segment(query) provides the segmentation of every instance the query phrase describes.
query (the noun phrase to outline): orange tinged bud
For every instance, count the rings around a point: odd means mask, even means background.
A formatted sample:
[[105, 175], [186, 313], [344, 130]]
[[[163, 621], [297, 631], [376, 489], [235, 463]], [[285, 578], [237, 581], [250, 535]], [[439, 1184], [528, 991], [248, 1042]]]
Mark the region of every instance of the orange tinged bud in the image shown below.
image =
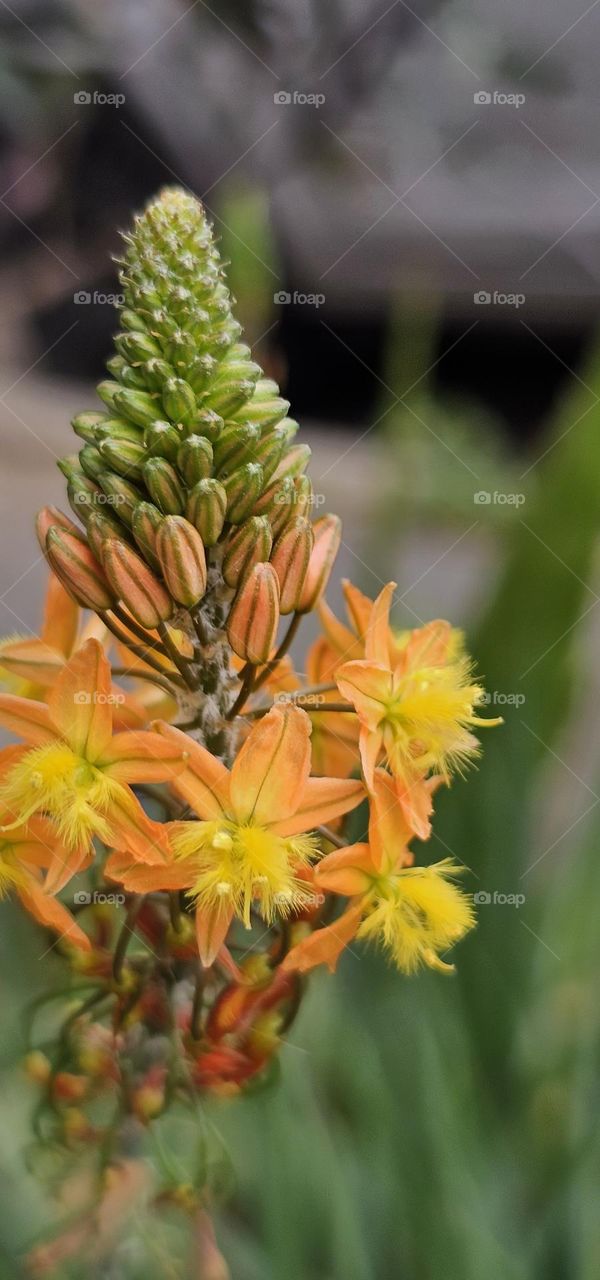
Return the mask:
[[54, 506], [46, 506], [39, 511], [36, 520], [36, 532], [42, 552], [46, 555], [46, 538], [50, 528], [55, 527], [65, 530], [85, 541], [83, 533], [70, 518]]
[[114, 602], [114, 597], [102, 568], [81, 536], [55, 526], [49, 529], [46, 540], [47, 557], [52, 568], [71, 597], [82, 607], [100, 611], [111, 608]]
[[224, 525], [227, 506], [227, 495], [221, 483], [213, 478], [207, 478], [199, 481], [192, 489], [187, 497], [186, 512], [188, 520], [192, 523], [199, 533], [205, 546], [212, 546], [217, 542]]
[[285, 527], [275, 545], [271, 558], [271, 563], [277, 573], [280, 589], [280, 611], [282, 616], [296, 610], [301, 597], [313, 547], [313, 532], [310, 523], [303, 517], [298, 517]]
[[297, 609], [301, 613], [307, 613], [315, 607], [325, 591], [341, 540], [341, 521], [337, 515], [323, 515], [312, 526], [314, 541], [308, 568]]
[[110, 582], [116, 594], [137, 621], [148, 629], [155, 629], [161, 621], [166, 621], [172, 616], [173, 606], [171, 598], [156, 576], [141, 558], [121, 540], [115, 538], [105, 541], [103, 548], [103, 564]]
[[58, 1101], [63, 1101], [72, 1102], [82, 1100], [87, 1091], [87, 1082], [84, 1076], [68, 1072], [60, 1072], [55, 1075], [53, 1082], [52, 1090], [54, 1098]]
[[273, 539], [269, 521], [266, 516], [253, 516], [231, 532], [227, 540], [223, 564], [223, 574], [225, 581], [229, 586], [234, 587], [240, 583], [245, 574], [252, 566], [260, 561], [266, 562], [271, 552]]
[[158, 530], [156, 540], [156, 550], [161, 566], [164, 578], [171, 596], [179, 603], [187, 607], [195, 605], [205, 595], [207, 580], [207, 573], [205, 551], [201, 536], [193, 525], [183, 517], [171, 515], [165, 517]]
[[231, 609], [227, 624], [227, 633], [230, 645], [239, 658], [256, 665], [268, 661], [276, 636], [279, 620], [279, 586], [276, 573], [271, 564], [258, 563], [250, 570], [241, 587]]

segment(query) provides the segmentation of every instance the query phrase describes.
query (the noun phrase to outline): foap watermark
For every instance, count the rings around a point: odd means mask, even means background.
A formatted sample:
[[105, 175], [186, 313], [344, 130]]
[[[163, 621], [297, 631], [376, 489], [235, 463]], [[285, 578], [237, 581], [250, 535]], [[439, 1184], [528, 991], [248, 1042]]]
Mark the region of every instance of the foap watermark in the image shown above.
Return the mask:
[[114, 692], [104, 693], [100, 691], [78, 690], [73, 696], [73, 702], [77, 705], [122, 705], [125, 701], [125, 695], [120, 692]]
[[279, 490], [275, 495], [274, 500], [276, 503], [285, 505], [304, 504], [318, 508], [325, 504], [326, 499], [323, 493], [312, 493], [306, 495], [296, 491], [290, 496], [286, 490]]
[[96, 506], [97, 504], [113, 506], [118, 506], [127, 501], [125, 494], [106, 494], [99, 492], [91, 494], [85, 491], [80, 491], [74, 495], [73, 500], [78, 506]]
[[518, 508], [524, 504], [526, 499], [525, 494], [521, 493], [513, 493], [502, 491], [481, 491], [474, 492], [473, 499], [475, 505], [486, 505], [513, 506]]
[[73, 294], [73, 301], [75, 305], [100, 305], [123, 306], [125, 301], [125, 296], [121, 293], [106, 293], [96, 290], [92, 292], [84, 290], [79, 290]]
[[506, 893], [496, 890], [492, 892], [480, 890], [473, 894], [473, 901], [476, 906], [510, 906], [518, 909], [525, 903], [526, 899], [525, 895], [521, 893]]
[[483, 691], [479, 701], [479, 705], [484, 706], [498, 706], [509, 707], [513, 706], [519, 708], [523, 706], [526, 700], [526, 696], [520, 692], [508, 692], [500, 690]]
[[123, 906], [126, 901], [126, 896], [121, 893], [114, 893], [108, 892], [79, 890], [73, 896], [73, 902], [75, 906], [98, 905], [108, 905]]
[[274, 305], [293, 305], [297, 306], [306, 305], [315, 307], [317, 309], [325, 303], [325, 295], [322, 293], [304, 293], [295, 289], [293, 292], [283, 291], [278, 291], [274, 293], [273, 298]]
[[[312, 909], [323, 905], [325, 901], [325, 895], [321, 892], [308, 892], [302, 895], [302, 909]], [[274, 903], [284, 909], [293, 905], [293, 895], [289, 892], [283, 891], [274, 895]]]
[[480, 90], [473, 93], [473, 98], [474, 104], [479, 106], [488, 105], [511, 106], [518, 110], [525, 102], [527, 97], [522, 93], [515, 93], [496, 90], [490, 91]]
[[281, 90], [274, 93], [273, 100], [275, 105], [291, 105], [310, 106], [319, 109], [326, 101], [324, 93], [309, 93], [296, 90], [290, 91]]
[[109, 106], [120, 108], [126, 101], [125, 95], [121, 93], [107, 93], [96, 90], [92, 91], [81, 90], [74, 92], [73, 99], [75, 105], [92, 105]]
[[323, 694], [313, 693], [304, 694], [301, 690], [296, 693], [291, 693], [284, 691], [277, 693], [274, 698], [274, 702], [286, 705], [295, 705], [299, 699], [302, 703], [302, 707], [310, 711], [311, 707], [318, 708], [324, 705], [326, 700]]
[[479, 290], [474, 293], [473, 298], [474, 304], [479, 305], [488, 305], [511, 306], [517, 309], [525, 304], [526, 299], [526, 295], [522, 293], [506, 293], [496, 290], [492, 292], [484, 290]]

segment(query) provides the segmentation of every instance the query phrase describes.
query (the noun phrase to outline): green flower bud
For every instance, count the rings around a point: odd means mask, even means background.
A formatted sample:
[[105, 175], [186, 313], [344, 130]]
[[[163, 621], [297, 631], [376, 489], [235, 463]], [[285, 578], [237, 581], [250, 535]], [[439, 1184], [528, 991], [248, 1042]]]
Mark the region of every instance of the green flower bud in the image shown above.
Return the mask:
[[155, 397], [141, 391], [120, 388], [114, 397], [115, 408], [126, 417], [139, 426], [145, 427], [157, 418], [158, 403]]
[[100, 443], [106, 440], [128, 441], [139, 444], [143, 443], [143, 433], [139, 427], [124, 419], [114, 417], [110, 418], [104, 415], [104, 421], [98, 424], [96, 431], [96, 443]]
[[298, 444], [289, 449], [278, 466], [272, 479], [277, 480], [281, 479], [285, 476], [295, 476], [301, 474], [306, 468], [311, 456], [311, 450], [309, 445], [305, 444]]
[[98, 448], [93, 445], [88, 444], [79, 452], [79, 459], [81, 467], [85, 475], [90, 479], [94, 481], [98, 480], [99, 473], [104, 469], [106, 465]]
[[98, 425], [103, 422], [106, 416], [100, 412], [88, 412], [77, 414], [71, 421], [71, 425], [78, 436], [87, 442], [93, 444], [96, 439], [95, 430]]
[[[261, 380], [256, 385], [253, 396], [244, 406], [243, 413], [239, 408], [233, 415], [238, 419], [259, 424], [264, 428], [277, 424], [285, 417], [289, 406], [289, 402], [279, 397], [277, 385], [269, 380]], [[274, 394], [270, 389], [274, 387]]]
[[199, 481], [190, 492], [187, 499], [186, 510], [187, 517], [200, 534], [205, 547], [212, 546], [218, 541], [225, 521], [227, 506], [227, 495], [223, 486], [220, 482], [212, 478], [207, 478]]
[[194, 360], [196, 354], [197, 346], [192, 335], [180, 329], [176, 331], [165, 349], [165, 358], [180, 372], [186, 369]]
[[141, 480], [142, 472], [141, 468], [146, 455], [144, 446], [130, 441], [108, 439], [100, 443], [99, 450], [104, 468], [109, 467], [124, 477], [134, 480]]
[[223, 472], [228, 474], [247, 461], [258, 461], [253, 454], [260, 439], [260, 428], [251, 424], [232, 425], [226, 427], [221, 434], [214, 448], [215, 469], [217, 473]]
[[146, 326], [144, 320], [134, 311], [130, 309], [122, 309], [119, 315], [119, 319], [122, 327], [128, 330], [142, 333], [146, 332]]
[[233, 381], [224, 385], [219, 389], [211, 390], [206, 397], [206, 404], [223, 417], [231, 416], [244, 405], [248, 402], [254, 390], [254, 383], [247, 379], [242, 379], [237, 382]]
[[144, 444], [147, 456], [167, 458], [170, 462], [175, 462], [181, 442], [181, 431], [168, 421], [158, 420], [148, 426], [144, 433]]
[[153, 391], [162, 392], [164, 386], [168, 380], [174, 377], [174, 369], [163, 358], [151, 358], [142, 367], [147, 386]]
[[165, 382], [162, 392], [162, 401], [165, 413], [174, 422], [180, 422], [190, 425], [194, 422], [197, 410], [196, 398], [192, 389], [186, 381], [180, 378], [174, 377]]
[[226, 542], [223, 563], [223, 576], [227, 585], [234, 587], [238, 585], [248, 571], [255, 563], [268, 561], [273, 543], [271, 528], [267, 516], [253, 516], [232, 530]]
[[142, 500], [142, 495], [139, 490], [125, 478], [109, 470], [104, 470], [98, 478], [99, 483], [103, 492], [108, 500], [114, 514], [129, 527], [131, 526], [134, 507]]
[[175, 469], [164, 458], [151, 458], [144, 464], [143, 473], [146, 486], [154, 502], [164, 514], [183, 514], [185, 503], [184, 493]]
[[126, 360], [128, 364], [141, 363], [155, 357], [160, 357], [162, 353], [157, 342], [146, 333], [131, 332], [117, 334], [114, 341], [118, 352]]
[[204, 392], [216, 370], [218, 367], [218, 363], [215, 358], [207, 354], [204, 354], [195, 358], [189, 365], [187, 369], [186, 377], [189, 384], [196, 395]]
[[313, 504], [313, 488], [312, 483], [309, 477], [305, 475], [299, 475], [294, 477], [293, 481], [295, 497], [295, 510], [297, 516], [310, 516]]
[[230, 523], [239, 524], [252, 513], [263, 486], [263, 470], [259, 463], [247, 463], [224, 478], [223, 484], [227, 497], [227, 518]]
[[172, 598], [189, 609], [197, 604], [205, 593], [207, 581], [206, 559], [202, 539], [195, 527], [181, 516], [166, 516], [157, 531], [156, 550], [161, 566], [164, 579]]
[[207, 439], [198, 435], [191, 435], [180, 445], [177, 455], [177, 465], [180, 473], [188, 487], [192, 487], [200, 480], [210, 476], [213, 463], [213, 447]]
[[160, 563], [156, 550], [156, 539], [159, 528], [165, 518], [156, 506], [143, 500], [134, 508], [131, 527], [137, 545], [145, 559], [154, 568], [160, 571]]
[[221, 434], [224, 427], [224, 419], [212, 409], [207, 409], [203, 407], [198, 413], [196, 417], [195, 428], [195, 432], [204, 436], [212, 443], [214, 444]]
[[91, 510], [86, 526], [87, 539], [91, 549], [100, 563], [102, 559], [102, 548], [105, 541], [110, 537], [123, 538], [124, 534], [122, 525], [104, 509], [102, 512], [99, 508]]
[[79, 519], [85, 524], [92, 509], [98, 501], [104, 500], [104, 496], [100, 487], [82, 473], [73, 473], [69, 478], [67, 486], [67, 496], [72, 509]]
[[109, 373], [124, 387], [133, 390], [139, 390], [143, 391], [145, 387], [145, 382], [142, 374], [135, 368], [127, 363], [122, 356], [116, 355], [106, 362], [106, 366]]
[[115, 397], [122, 389], [119, 383], [111, 380], [103, 380], [96, 388], [98, 396], [107, 406], [111, 412], [115, 410]]

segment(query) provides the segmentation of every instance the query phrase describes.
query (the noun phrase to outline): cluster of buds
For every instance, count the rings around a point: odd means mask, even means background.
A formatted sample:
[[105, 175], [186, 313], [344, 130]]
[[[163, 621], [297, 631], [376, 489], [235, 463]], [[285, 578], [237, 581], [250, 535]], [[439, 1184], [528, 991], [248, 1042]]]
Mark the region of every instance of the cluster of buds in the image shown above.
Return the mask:
[[224, 630], [233, 655], [255, 667], [270, 660], [281, 616], [310, 612], [323, 593], [340, 540], [340, 521], [330, 514], [312, 521], [314, 497], [306, 470], [311, 448], [293, 443], [298, 427], [273, 380], [264, 377], [232, 314], [230, 296], [211, 229], [199, 202], [179, 189], [167, 189], [137, 218], [121, 260], [122, 307], [115, 355], [107, 362], [111, 377], [97, 387], [106, 411], [79, 413], [72, 422], [75, 433], [85, 442], [79, 453], [61, 460], [69, 502], [84, 528], [50, 507], [38, 517], [38, 537], [53, 570], [79, 605], [95, 610], [121, 639], [134, 636], [154, 667], [162, 658], [175, 689], [194, 694], [199, 730], [204, 729], [203, 694], [225, 715], [234, 701], [234, 683], [223, 660], [219, 674], [213, 653]]
[[[473, 903], [455, 882], [464, 868], [451, 860], [416, 866], [410, 841], [430, 838], [434, 791], [477, 754], [478, 704], [483, 700], [459, 633], [443, 620], [398, 633], [389, 621], [396, 584], [388, 583], [373, 601], [345, 582], [348, 624], [333, 615], [323, 597], [342, 535], [336, 515], [312, 519], [313, 491], [305, 471], [310, 450], [293, 442], [297, 428], [275, 383], [264, 377], [241, 338], [210, 226], [198, 201], [178, 190], [165, 190], [136, 221], [120, 265], [124, 304], [108, 378], [98, 389], [106, 411], [81, 413], [72, 422], [82, 449], [60, 462], [74, 519], [51, 506], [39, 513], [36, 532], [53, 573], [41, 636], [0, 643], [0, 664], [13, 684], [0, 698], [0, 723], [24, 740], [0, 754], [0, 894], [13, 893], [41, 925], [59, 934], [59, 946], [86, 994], [69, 1013], [48, 1055], [34, 1052], [27, 1065], [43, 1091], [40, 1109], [50, 1142], [98, 1148], [103, 1177], [119, 1149], [144, 1135], [171, 1106], [197, 1104], [197, 1094], [238, 1095], [267, 1081], [300, 1002], [304, 973], [324, 963], [332, 970], [353, 939], [378, 942], [402, 973], [453, 968], [445, 956], [474, 925]], [[288, 651], [304, 616], [316, 609], [322, 630], [297, 674]], [[202, 1169], [192, 1188], [166, 1190], [163, 1196], [204, 1211]], [[345, 817], [366, 801], [360, 839], [350, 844]]]

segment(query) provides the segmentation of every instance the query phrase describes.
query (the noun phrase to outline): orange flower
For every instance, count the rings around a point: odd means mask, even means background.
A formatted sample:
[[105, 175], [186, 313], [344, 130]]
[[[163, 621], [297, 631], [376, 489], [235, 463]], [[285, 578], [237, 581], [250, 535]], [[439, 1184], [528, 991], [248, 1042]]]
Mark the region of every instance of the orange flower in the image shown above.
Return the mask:
[[312, 892], [300, 874], [317, 852], [314, 839], [306, 833], [355, 807], [365, 792], [360, 781], [310, 777], [310, 719], [295, 706], [276, 706], [253, 726], [230, 771], [204, 748], [188, 740], [179, 730], [164, 724], [157, 725], [160, 734], [175, 746], [189, 745], [189, 766], [172, 782], [175, 789], [202, 821], [170, 823], [172, 862], [168, 867], [131, 867], [131, 859], [120, 853], [108, 860], [107, 873], [131, 891], [148, 892], [161, 889], [186, 889], [195, 902], [199, 950], [204, 965], [211, 964], [223, 944], [232, 920], [237, 916], [249, 927], [254, 906], [268, 923], [304, 907]]
[[62, 862], [52, 862], [48, 877], [49, 886], [56, 891], [78, 870], [89, 851], [94, 835], [111, 844], [119, 840], [139, 859], [164, 861], [168, 852], [161, 826], [148, 818], [126, 783], [169, 781], [185, 762], [184, 744], [163, 741], [154, 733], [133, 730], [113, 735], [110, 666], [99, 642], [91, 638], [67, 663], [58, 678], [47, 703], [0, 693], [0, 724], [22, 737], [29, 746], [18, 749], [0, 770], [0, 801], [16, 813], [15, 823], [0, 828], [0, 837], [14, 826], [26, 823], [35, 814], [44, 814], [53, 819], [70, 856]]
[[[26, 909], [40, 924], [55, 930], [72, 944], [83, 949], [90, 949], [90, 941], [64, 906], [53, 897], [43, 879], [42, 870], [54, 864], [68, 861], [68, 854], [51, 822], [42, 817], [32, 817], [26, 824], [17, 824], [14, 811], [4, 808], [0, 813], [0, 823], [9, 829], [0, 833], [0, 899], [13, 889]], [[0, 756], [14, 755], [16, 748], [8, 747]]]
[[[42, 626], [39, 637], [14, 636], [0, 642], [0, 667], [13, 678], [9, 684], [5, 679], [4, 684], [23, 697], [44, 699], [67, 662], [88, 639], [95, 638], [104, 644], [107, 637], [107, 629], [94, 614], [81, 626], [82, 611], [52, 572], [48, 581]], [[165, 694], [140, 681], [141, 689], [135, 695], [113, 686], [115, 723], [120, 727], [141, 727], [150, 717], [147, 709], [148, 695], [152, 694], [153, 702], [151, 714], [158, 715], [158, 696], [164, 704]], [[124, 650], [124, 660], [133, 678], [141, 664], [128, 650]]]
[[444, 972], [453, 969], [439, 955], [456, 942], [475, 924], [471, 902], [451, 881], [464, 870], [449, 859], [428, 867], [415, 867], [408, 845], [412, 832], [403, 817], [391, 776], [382, 769], [374, 772], [368, 844], [360, 843], [333, 851], [320, 862], [315, 871], [315, 884], [323, 890], [349, 897], [352, 903], [334, 923], [307, 936], [291, 950], [283, 963], [283, 970], [306, 972], [322, 962], [334, 971], [341, 953], [353, 938], [372, 938], [386, 949], [399, 969], [409, 975], [424, 965]]
[[381, 761], [386, 762], [397, 782], [398, 797], [415, 833], [425, 839], [429, 833], [430, 801], [422, 780], [434, 770], [447, 782], [452, 769], [462, 765], [479, 752], [479, 744], [469, 731], [471, 726], [498, 724], [500, 720], [481, 721], [474, 712], [484, 693], [481, 687], [470, 682], [471, 665], [468, 659], [457, 652], [457, 637], [448, 623], [437, 620], [409, 633], [398, 644], [395, 660], [390, 659], [389, 607], [396, 584], [391, 582], [380, 592], [371, 612], [365, 643], [365, 659], [346, 662], [335, 671], [339, 690], [355, 707], [360, 723], [360, 752], [366, 783], [371, 790], [375, 766]]

